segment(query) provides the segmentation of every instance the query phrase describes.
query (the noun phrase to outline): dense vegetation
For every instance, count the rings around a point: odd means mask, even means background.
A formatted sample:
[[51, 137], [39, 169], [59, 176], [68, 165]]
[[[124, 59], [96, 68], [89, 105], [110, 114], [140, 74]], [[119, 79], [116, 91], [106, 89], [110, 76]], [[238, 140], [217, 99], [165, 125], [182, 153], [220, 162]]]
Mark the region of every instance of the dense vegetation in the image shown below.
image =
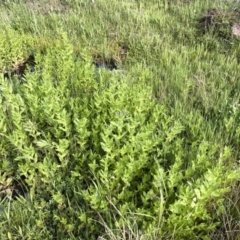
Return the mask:
[[239, 40], [237, 34], [240, 4], [231, 1], [173, 0], [126, 0], [98, 0], [92, 1], [66, 0], [42, 1], [12, 0], [0, 2], [1, 21], [0, 26], [0, 199], [0, 239], [184, 239], [239, 239], [239, 199], [240, 93]]

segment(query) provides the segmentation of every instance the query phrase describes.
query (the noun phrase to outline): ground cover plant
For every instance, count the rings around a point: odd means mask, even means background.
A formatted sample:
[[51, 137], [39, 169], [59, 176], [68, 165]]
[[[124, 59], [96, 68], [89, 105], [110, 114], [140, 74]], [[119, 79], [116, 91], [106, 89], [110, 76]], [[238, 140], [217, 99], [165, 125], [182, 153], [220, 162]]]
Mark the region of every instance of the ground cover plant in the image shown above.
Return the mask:
[[240, 18], [238, 14], [240, 3], [228, 1], [173, 0], [129, 1], [102, 0], [90, 1], [36, 1], [1, 1], [0, 60], [0, 211], [0, 239], [239, 239], [239, 164], [240, 120], [239, 41], [236, 28]]

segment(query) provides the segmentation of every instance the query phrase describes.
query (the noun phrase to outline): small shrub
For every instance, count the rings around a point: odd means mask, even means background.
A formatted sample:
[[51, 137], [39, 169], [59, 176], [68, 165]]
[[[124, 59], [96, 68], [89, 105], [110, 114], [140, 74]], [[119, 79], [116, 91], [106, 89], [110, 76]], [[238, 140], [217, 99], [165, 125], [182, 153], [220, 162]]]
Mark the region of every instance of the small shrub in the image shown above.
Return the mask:
[[[77, 60], [73, 53], [73, 47], [64, 33], [59, 33], [62, 37], [55, 46], [47, 49], [45, 55], [36, 52], [35, 58], [36, 64], [34, 73], [25, 73], [25, 84], [19, 84], [18, 79], [14, 78], [10, 82], [1, 77], [0, 139], [1, 177], [5, 182], [10, 177], [17, 182], [22, 182], [28, 197], [19, 196], [13, 202], [3, 199], [4, 214], [0, 215], [2, 239], [11, 236], [17, 239], [31, 236], [40, 239], [51, 236], [57, 239], [82, 237], [84, 239], [94, 239], [105, 234], [106, 229], [127, 229], [128, 233], [134, 226], [141, 234], [155, 238], [194, 239], [205, 238], [218, 224], [217, 213], [221, 212], [224, 196], [229, 189], [230, 184], [237, 179], [237, 170], [231, 168], [231, 150], [227, 145], [222, 149], [205, 137], [201, 130], [204, 126], [204, 118], [196, 118], [190, 114], [186, 122], [176, 119], [164, 104], [158, 103], [153, 99], [151, 87], [145, 83], [147, 74], [143, 69], [138, 79], [133, 79], [127, 76], [123, 78], [104, 69], [96, 76], [90, 55], [84, 49]], [[116, 231], [115, 235], [122, 234]]]

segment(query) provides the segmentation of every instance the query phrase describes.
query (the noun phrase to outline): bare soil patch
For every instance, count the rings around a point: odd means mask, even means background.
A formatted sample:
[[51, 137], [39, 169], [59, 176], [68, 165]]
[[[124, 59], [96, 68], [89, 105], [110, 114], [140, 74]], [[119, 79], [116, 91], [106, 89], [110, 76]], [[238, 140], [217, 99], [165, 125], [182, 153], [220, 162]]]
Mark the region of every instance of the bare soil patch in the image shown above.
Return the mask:
[[236, 37], [240, 37], [240, 9], [236, 9], [232, 11], [224, 11], [220, 9], [214, 8], [210, 9], [208, 9], [206, 13], [198, 19], [198, 28], [201, 32], [205, 33], [211, 30], [215, 33], [222, 37], [231, 37], [229, 36]]

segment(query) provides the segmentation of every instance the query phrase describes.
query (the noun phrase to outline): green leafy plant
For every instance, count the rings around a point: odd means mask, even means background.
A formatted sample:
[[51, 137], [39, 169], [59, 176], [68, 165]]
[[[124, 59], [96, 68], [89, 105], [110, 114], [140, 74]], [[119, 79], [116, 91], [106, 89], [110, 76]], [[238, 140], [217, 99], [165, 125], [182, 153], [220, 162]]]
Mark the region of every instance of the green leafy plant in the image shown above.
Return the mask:
[[[60, 40], [55, 46], [47, 50], [46, 55], [36, 54], [35, 73], [25, 73], [25, 83], [21, 85], [16, 77], [10, 83], [2, 78], [1, 85], [2, 108], [0, 112], [1, 116], [1, 164], [2, 178], [10, 176], [19, 182], [21, 178], [27, 187], [25, 191], [31, 201], [21, 198], [12, 204], [18, 208], [16, 212], [9, 210], [6, 219], [8, 226], [5, 232], [20, 237], [29, 232], [24, 223], [29, 211], [33, 213], [26, 226], [35, 225], [44, 229], [38, 237], [48, 234], [60, 238], [80, 235], [91, 240], [103, 234], [104, 227], [121, 229], [125, 227], [127, 217], [132, 217], [140, 232], [146, 235], [177, 238], [206, 236], [218, 223], [215, 219], [216, 214], [211, 209], [215, 200], [220, 212], [224, 195], [228, 190], [229, 184], [237, 178], [237, 171], [228, 166], [232, 154], [229, 148], [221, 150], [216, 145], [204, 140], [204, 136], [196, 131], [203, 123], [203, 118], [196, 129], [192, 124], [190, 129], [185, 123], [172, 117], [164, 104], [159, 104], [154, 100], [151, 89], [146, 83], [148, 72], [143, 70], [137, 81], [101, 69], [97, 77], [91, 63], [91, 59], [86, 50], [77, 60], [74, 56], [73, 48], [64, 32]], [[21, 206], [28, 206], [19, 217]], [[192, 148], [184, 150], [190, 140]], [[224, 179], [220, 177], [226, 172], [228, 173]], [[8, 224], [12, 221], [16, 224], [12, 226]]]
[[[220, 38], [210, 31], [201, 36], [196, 29], [196, 19], [215, 3], [219, 5], [219, 1], [190, 1], [186, 4], [181, 1], [172, 4], [168, 1], [117, 1], [103, 1], [70, 2], [44, 1], [39, 6], [29, 1], [5, 1], [0, 3], [1, 22], [0, 47], [1, 56], [0, 65], [0, 194], [1, 200], [0, 211], [1, 239], [47, 238], [70, 239], [212, 239], [220, 236], [237, 238], [238, 201], [239, 157], [239, 74], [238, 39]], [[35, 56], [34, 70], [28, 65], [21, 76], [12, 74], [7, 79], [4, 72], [11, 72], [15, 65], [29, 57], [29, 53]], [[117, 60], [118, 70], [95, 69], [93, 62], [96, 55]], [[119, 48], [125, 46], [124, 62], [119, 61]], [[228, 23], [228, 18], [215, 18], [216, 22]], [[56, 6], [66, 6], [63, 12], [55, 10]]]

